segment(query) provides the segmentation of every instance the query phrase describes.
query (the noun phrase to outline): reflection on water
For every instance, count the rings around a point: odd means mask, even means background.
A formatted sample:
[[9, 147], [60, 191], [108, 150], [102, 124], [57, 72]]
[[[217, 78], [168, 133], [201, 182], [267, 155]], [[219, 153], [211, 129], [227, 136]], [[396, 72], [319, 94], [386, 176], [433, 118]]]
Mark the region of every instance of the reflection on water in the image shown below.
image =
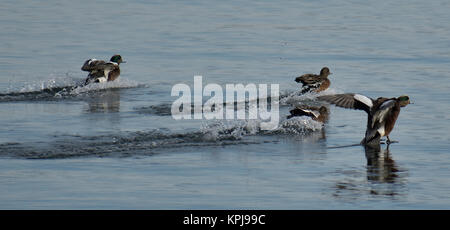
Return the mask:
[[387, 148], [383, 150], [381, 149], [380, 145], [373, 147], [365, 146], [365, 152], [367, 160], [367, 180], [374, 182], [391, 183], [395, 183], [396, 178], [398, 178], [397, 174], [399, 171], [397, 166], [394, 161], [391, 157], [389, 151], [389, 145], [387, 145]]
[[320, 144], [321, 149], [326, 149], [326, 131], [324, 126], [322, 129], [318, 131], [312, 132], [309, 134], [304, 136], [303, 139], [304, 142], [307, 143], [315, 145]]
[[334, 197], [355, 199], [360, 198], [363, 196], [372, 195], [379, 195], [393, 197], [397, 198], [405, 195], [404, 189], [405, 187], [405, 170], [401, 170], [391, 156], [389, 145], [383, 150], [380, 145], [376, 146], [364, 146], [365, 154], [367, 160], [366, 171], [366, 181], [364, 178], [364, 173], [359, 170], [343, 170], [338, 172], [346, 178], [336, 183], [334, 194]]
[[376, 146], [366, 146], [365, 151], [367, 162], [367, 179], [372, 185], [370, 193], [376, 195], [383, 195], [394, 196], [399, 195], [404, 184], [403, 183], [404, 171], [399, 169], [395, 162], [391, 157], [389, 145], [387, 145], [386, 149], [382, 149], [380, 145]]
[[88, 108], [86, 110], [87, 112], [92, 113], [97, 113], [108, 112], [106, 113], [115, 112], [113, 113], [121, 111], [120, 110], [120, 91], [117, 89], [110, 89], [112, 90], [108, 90], [98, 93], [97, 93], [91, 97], [87, 100], [88, 104]]

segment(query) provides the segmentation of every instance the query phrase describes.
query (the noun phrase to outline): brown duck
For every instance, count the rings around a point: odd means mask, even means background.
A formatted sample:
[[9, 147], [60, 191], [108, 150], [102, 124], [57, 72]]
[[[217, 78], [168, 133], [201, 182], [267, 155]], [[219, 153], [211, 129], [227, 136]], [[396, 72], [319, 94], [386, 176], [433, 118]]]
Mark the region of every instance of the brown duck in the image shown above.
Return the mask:
[[89, 74], [85, 82], [85, 85], [95, 82], [100, 82], [113, 81], [117, 79], [120, 75], [120, 71], [119, 64], [121, 63], [125, 63], [120, 55], [113, 55], [108, 63], [102, 60], [92, 59], [86, 60], [81, 69], [81, 70], [89, 72]]
[[300, 93], [305, 93], [310, 91], [314, 92], [318, 92], [326, 90], [330, 85], [331, 84], [329, 78], [328, 80], [328, 75], [331, 75], [330, 71], [328, 67], [323, 67], [320, 72], [320, 75], [312, 74], [305, 74], [298, 77], [294, 80], [298, 83], [302, 82], [302, 92]]
[[324, 123], [328, 120], [328, 113], [329, 115], [328, 109], [324, 106], [319, 107], [307, 106], [300, 106], [293, 109], [290, 111], [290, 115], [287, 118], [289, 119], [293, 117], [300, 116], [306, 116], [310, 117], [314, 120]]
[[365, 145], [380, 144], [380, 137], [386, 136], [388, 145], [391, 143], [389, 136], [394, 127], [396, 121], [400, 112], [400, 108], [410, 104], [409, 96], [405, 95], [395, 98], [388, 98], [380, 97], [375, 100], [363, 95], [351, 93], [346, 94], [342, 94], [319, 96], [318, 99], [326, 101], [340, 107], [360, 110], [364, 110], [368, 115], [367, 127], [365, 137], [360, 143]]

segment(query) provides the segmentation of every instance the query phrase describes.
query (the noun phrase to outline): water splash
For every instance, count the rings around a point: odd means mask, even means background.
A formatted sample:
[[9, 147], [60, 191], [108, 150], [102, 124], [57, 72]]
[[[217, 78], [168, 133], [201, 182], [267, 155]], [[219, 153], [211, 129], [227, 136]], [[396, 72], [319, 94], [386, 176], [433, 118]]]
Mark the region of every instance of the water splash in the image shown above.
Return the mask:
[[121, 79], [111, 82], [89, 84], [85, 86], [83, 84], [84, 80], [66, 74], [65, 76], [57, 75], [53, 75], [48, 79], [43, 81], [27, 83], [27, 84], [19, 88], [8, 87], [8, 91], [5, 93], [0, 93], [0, 102], [21, 101], [31, 101], [42, 100], [46, 101], [51, 100], [58, 100], [64, 98], [72, 98], [79, 95], [90, 92], [110, 89], [123, 88], [133, 88], [143, 86], [137, 82], [127, 79]]
[[13, 82], [10, 81], [8, 86], [5, 92], [0, 94], [0, 95], [11, 94], [18, 94], [23, 93], [21, 94], [43, 91], [47, 89], [58, 88], [73, 86], [80, 85], [82, 82], [82, 80], [76, 77], [75, 77], [68, 73], [64, 74], [50, 74], [48, 78], [44, 80], [26, 82], [23, 86], [13, 86]]
[[76, 95], [88, 92], [104, 90], [108, 89], [127, 88], [134, 88], [142, 86], [142, 85], [135, 81], [127, 79], [119, 79], [115, 81], [114, 81], [98, 83], [92, 83], [85, 86], [78, 86], [76, 87], [72, 90], [70, 92], [71, 95]]
[[302, 94], [298, 91], [290, 92], [286, 92], [282, 95], [280, 97], [280, 105], [294, 105], [294, 106], [302, 103], [303, 102], [310, 102], [315, 101], [318, 96], [329, 95], [335, 94], [342, 93], [340, 90], [332, 89], [334, 88], [329, 88], [329, 89], [322, 91], [318, 93], [313, 92], [309, 92]]
[[238, 121], [234, 120], [232, 121], [222, 120], [208, 123], [204, 123], [200, 129], [201, 133], [202, 133], [205, 140], [213, 141], [222, 140], [240, 140], [245, 136], [258, 134], [260, 131], [259, 127], [260, 127], [259, 121], [255, 120], [248, 120], [246, 121], [242, 120]]
[[316, 121], [309, 117], [303, 116], [299, 116], [301, 117], [293, 117], [289, 119], [287, 119], [281, 122], [279, 126], [276, 130], [271, 131], [272, 133], [281, 134], [288, 134], [303, 135], [320, 130], [322, 130], [323, 126], [323, 123]]
[[278, 128], [269, 131], [260, 129], [262, 120], [231, 120], [233, 121], [224, 120], [216, 121], [202, 124], [202, 126], [200, 130], [204, 136], [205, 140], [222, 140], [226, 139], [233, 140], [240, 140], [246, 136], [259, 135], [283, 135], [287, 134], [292, 135], [305, 135], [323, 129], [323, 123], [315, 121], [309, 117], [301, 116], [303, 117], [295, 117], [281, 121]]
[[190, 148], [188, 147], [200, 148], [214, 146], [250, 144], [259, 144], [263, 142], [263, 139], [253, 138], [245, 138], [250, 136], [261, 137], [271, 135], [302, 135], [306, 136], [318, 130], [322, 130], [322, 124], [313, 120], [308, 117], [297, 117], [283, 121], [277, 130], [268, 131], [260, 130], [260, 120], [251, 120], [215, 121], [203, 124], [199, 130], [184, 132], [172, 132], [168, 130], [158, 129], [146, 131], [130, 132], [125, 132], [114, 134], [92, 136], [64, 135], [55, 136], [55, 140], [50, 142], [22, 143], [6, 143], [0, 144], [0, 157], [26, 158], [29, 159], [48, 159], [82, 157], [100, 157], [111, 156], [119, 157], [139, 155], [150, 155], [160, 152], [164, 152], [168, 149], [179, 148]]

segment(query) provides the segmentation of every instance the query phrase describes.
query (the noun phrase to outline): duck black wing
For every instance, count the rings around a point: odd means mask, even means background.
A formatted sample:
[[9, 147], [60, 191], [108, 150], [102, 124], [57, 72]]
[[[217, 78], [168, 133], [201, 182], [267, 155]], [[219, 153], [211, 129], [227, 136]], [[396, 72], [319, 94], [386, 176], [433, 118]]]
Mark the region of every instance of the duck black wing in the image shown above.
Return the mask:
[[86, 85], [92, 82], [101, 82], [101, 78], [105, 78], [105, 81], [108, 77], [108, 73], [112, 70], [109, 64], [102, 60], [92, 59], [87, 59], [81, 68], [81, 70], [89, 72], [89, 74], [86, 80], [85, 81], [85, 85]]
[[89, 59], [85, 61], [85, 62], [81, 68], [81, 70], [90, 72], [94, 71], [98, 71], [102, 69], [105, 64], [105, 61], [101, 60], [93, 59]]
[[298, 107], [291, 110], [290, 109], [290, 114], [287, 118], [289, 119], [296, 116], [307, 116], [317, 118], [321, 115], [320, 114], [318, 111], [314, 111], [312, 108], [304, 107]]
[[374, 104], [374, 100], [366, 96], [360, 94], [348, 93], [346, 94], [342, 94], [328, 95], [316, 97], [320, 100], [323, 100], [340, 107], [351, 109], [363, 110], [370, 114], [370, 112]]
[[320, 82], [320, 77], [318, 75], [312, 74], [305, 74], [296, 78], [295, 80], [298, 84], [300, 82], [304, 85], [312, 85], [316, 84]]
[[396, 106], [396, 100], [394, 99], [386, 99], [382, 98], [384, 99], [383, 101], [374, 113], [373, 115], [372, 124], [371, 123], [372, 128], [375, 127], [376, 123], [384, 124], [386, 121], [388, 117], [390, 117], [394, 107]]

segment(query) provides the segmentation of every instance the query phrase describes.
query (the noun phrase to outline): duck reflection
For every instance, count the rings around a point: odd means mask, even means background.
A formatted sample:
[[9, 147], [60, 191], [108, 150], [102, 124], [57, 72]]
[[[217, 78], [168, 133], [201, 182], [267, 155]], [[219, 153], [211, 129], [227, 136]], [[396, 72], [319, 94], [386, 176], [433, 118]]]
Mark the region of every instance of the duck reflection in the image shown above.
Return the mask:
[[333, 196], [343, 198], [356, 199], [360, 197], [364, 197], [364, 194], [377, 195], [393, 197], [397, 197], [405, 194], [405, 180], [401, 179], [404, 177], [404, 170], [400, 170], [396, 163], [392, 158], [389, 149], [389, 145], [383, 150], [379, 144], [375, 146], [364, 146], [365, 154], [367, 160], [366, 171], [366, 180], [364, 180], [364, 173], [358, 170], [346, 170], [339, 173], [347, 177], [343, 180], [339, 181], [335, 186], [335, 190]]
[[91, 96], [88, 100], [88, 108], [85, 110], [90, 113], [100, 113], [105, 112], [109, 113], [111, 112], [115, 113], [120, 111], [120, 91], [117, 89], [113, 89], [109, 90], [95, 93], [95, 95], [89, 95]]
[[383, 150], [380, 145], [375, 146], [365, 146], [365, 153], [367, 161], [367, 179], [370, 181], [375, 182], [394, 183], [398, 177], [398, 173], [399, 171], [395, 161], [391, 158], [389, 150], [389, 145]]

